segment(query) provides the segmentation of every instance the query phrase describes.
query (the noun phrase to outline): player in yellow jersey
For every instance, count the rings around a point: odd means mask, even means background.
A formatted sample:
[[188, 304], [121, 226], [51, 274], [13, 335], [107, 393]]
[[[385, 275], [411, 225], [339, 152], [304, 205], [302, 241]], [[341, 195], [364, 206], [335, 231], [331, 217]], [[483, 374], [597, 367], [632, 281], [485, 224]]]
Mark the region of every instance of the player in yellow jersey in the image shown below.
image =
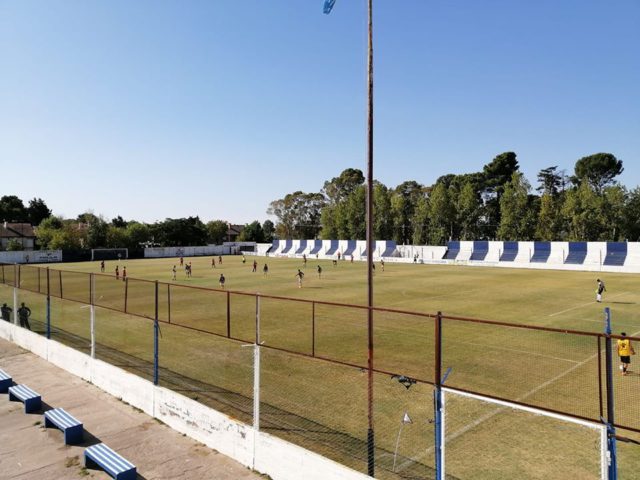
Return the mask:
[[[631, 360], [630, 356], [635, 354], [633, 347], [630, 340], [626, 338], [617, 339], [617, 351], [620, 358], [621, 363], [620, 368], [622, 372], [622, 375], [627, 375], [627, 371]], [[626, 333], [622, 331], [621, 336], [626, 337]]]

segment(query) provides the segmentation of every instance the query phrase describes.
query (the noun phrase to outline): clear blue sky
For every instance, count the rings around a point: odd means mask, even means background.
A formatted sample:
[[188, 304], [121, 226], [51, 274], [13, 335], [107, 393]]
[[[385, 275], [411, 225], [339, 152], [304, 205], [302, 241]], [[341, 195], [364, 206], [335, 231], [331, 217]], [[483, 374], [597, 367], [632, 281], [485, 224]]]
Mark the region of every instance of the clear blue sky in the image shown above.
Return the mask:
[[[324, 182], [349, 167], [365, 169], [366, 0], [338, 0], [331, 16], [322, 15], [322, 0], [58, 0], [0, 0], [0, 194], [44, 198], [55, 213], [71, 218], [84, 211], [146, 221], [191, 215], [240, 223], [266, 219], [269, 202], [295, 190], [318, 191]], [[478, 171], [500, 151], [516, 151], [522, 169], [533, 184], [539, 169], [556, 164], [571, 172], [577, 158], [601, 151], [613, 153], [624, 161], [625, 171], [620, 180], [630, 188], [640, 184], [640, 6], [639, 0], [482, 0], [375, 0], [375, 178], [392, 187], [410, 178], [429, 185], [441, 174]]]

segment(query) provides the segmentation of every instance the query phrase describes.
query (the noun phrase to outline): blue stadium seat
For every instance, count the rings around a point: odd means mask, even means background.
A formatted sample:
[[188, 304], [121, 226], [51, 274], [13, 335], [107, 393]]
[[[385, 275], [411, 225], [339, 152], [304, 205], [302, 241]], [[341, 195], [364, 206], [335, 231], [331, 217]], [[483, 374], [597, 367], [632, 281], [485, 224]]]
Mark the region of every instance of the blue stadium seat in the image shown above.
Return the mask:
[[301, 254], [306, 250], [307, 246], [307, 240], [300, 240], [300, 243], [298, 248], [295, 252], [295, 254]]
[[337, 252], [339, 248], [339, 241], [337, 240], [330, 240], [330, 246], [325, 255], [335, 255]]
[[550, 257], [551, 251], [551, 242], [534, 242], [534, 251], [530, 261], [533, 263], [546, 263]]
[[320, 252], [322, 248], [323, 242], [322, 244], [322, 240], [314, 240], [314, 245], [311, 250], [310, 253], [311, 254], [316, 254]]
[[396, 252], [396, 245], [395, 241], [387, 241], [386, 243], [386, 247], [384, 251], [381, 256], [384, 257], [389, 257], [393, 256]]
[[285, 245], [283, 249], [280, 253], [284, 254], [289, 253], [293, 245], [293, 241], [291, 240], [285, 240]]
[[277, 240], [273, 240], [271, 247], [268, 249], [267, 253], [276, 253], [278, 249], [280, 246], [280, 241], [276, 239]]
[[564, 263], [567, 264], [583, 264], [585, 260], [587, 253], [587, 242], [569, 242], [569, 251]]
[[344, 256], [350, 255], [354, 255], [353, 254], [357, 247], [357, 242], [354, 240], [348, 240], [347, 243], [347, 247], [343, 253]]
[[481, 261], [485, 259], [488, 253], [489, 245], [488, 241], [473, 241], [473, 250], [470, 259], [471, 260]]
[[519, 242], [513, 241], [505, 241], [503, 245], [504, 245], [503, 251], [498, 261], [505, 262], [513, 262], [517, 256], [519, 251]]
[[625, 262], [627, 255], [627, 242], [607, 242], [607, 249], [605, 258], [603, 262], [604, 265], [623, 266]]
[[444, 259], [449, 260], [455, 260], [458, 255], [460, 251], [460, 242], [458, 241], [451, 241], [447, 243], [447, 251], [444, 257]]

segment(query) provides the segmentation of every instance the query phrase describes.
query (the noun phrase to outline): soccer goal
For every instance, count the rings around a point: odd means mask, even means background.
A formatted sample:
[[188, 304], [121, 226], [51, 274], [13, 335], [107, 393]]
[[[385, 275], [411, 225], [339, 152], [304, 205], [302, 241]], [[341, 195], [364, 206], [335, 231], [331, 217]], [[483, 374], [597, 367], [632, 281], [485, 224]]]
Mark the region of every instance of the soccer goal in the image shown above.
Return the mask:
[[91, 260], [121, 260], [128, 259], [128, 248], [98, 248], [91, 250]]
[[443, 478], [481, 478], [494, 479], [533, 478], [556, 479], [578, 478], [583, 479], [608, 479], [607, 429], [604, 425], [469, 393], [442, 388], [442, 423], [441, 434]]

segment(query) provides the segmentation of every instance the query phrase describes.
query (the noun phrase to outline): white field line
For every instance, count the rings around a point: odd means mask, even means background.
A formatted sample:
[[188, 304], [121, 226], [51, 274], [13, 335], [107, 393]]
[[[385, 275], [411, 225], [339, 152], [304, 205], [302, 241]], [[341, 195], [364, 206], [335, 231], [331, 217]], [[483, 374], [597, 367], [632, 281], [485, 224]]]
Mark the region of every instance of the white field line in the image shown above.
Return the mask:
[[[593, 301], [586, 303], [569, 308], [558, 312], [553, 313], [548, 315], [549, 317], [553, 317], [570, 311], [588, 306], [597, 303], [596, 301]], [[611, 298], [615, 298], [619, 297], [628, 293], [629, 292], [624, 292], [617, 294], [610, 297]]]
[[477, 346], [486, 348], [491, 349], [507, 351], [514, 352], [520, 354], [524, 354], [552, 359], [562, 361], [578, 364], [579, 361], [565, 358], [557, 357], [540, 353], [529, 352], [525, 350], [521, 349], [515, 349], [504, 347], [485, 344], [471, 342], [467, 342], [456, 340], [455, 344], [463, 344]]

